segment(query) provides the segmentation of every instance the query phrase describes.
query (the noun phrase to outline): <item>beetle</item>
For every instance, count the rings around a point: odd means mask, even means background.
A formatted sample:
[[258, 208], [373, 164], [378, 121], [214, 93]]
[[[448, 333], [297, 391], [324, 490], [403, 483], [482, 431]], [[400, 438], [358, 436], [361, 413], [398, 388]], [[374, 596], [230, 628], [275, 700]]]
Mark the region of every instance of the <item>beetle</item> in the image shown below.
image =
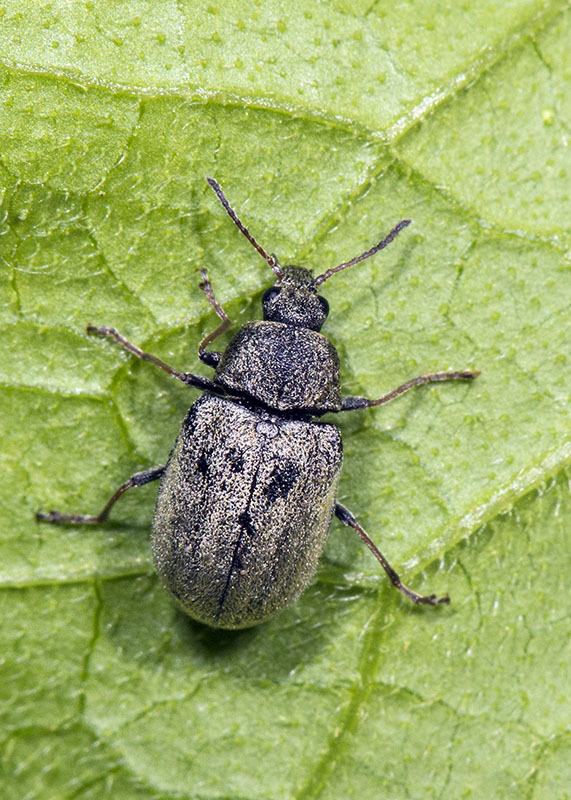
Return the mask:
[[117, 489], [98, 516], [67, 514], [56, 511], [35, 513], [38, 520], [55, 523], [92, 524], [104, 522], [117, 499], [129, 489], [161, 479], [152, 528], [152, 554], [160, 579], [189, 617], [214, 627], [236, 629], [259, 624], [295, 600], [313, 577], [325, 544], [333, 515], [355, 530], [383, 567], [392, 584], [415, 603], [433, 606], [449, 603], [449, 596], [420, 595], [406, 586], [351, 512], [337, 501], [337, 489], [342, 460], [342, 440], [337, 426], [320, 421], [322, 415], [382, 406], [412, 388], [427, 383], [476, 379], [479, 371], [440, 372], [418, 376], [373, 401], [359, 396], [342, 396], [340, 388], [340, 362], [334, 345], [320, 331], [330, 311], [326, 300], [316, 290], [333, 275], [372, 256], [389, 245], [411, 220], [401, 220], [375, 247], [314, 277], [312, 271], [295, 265], [283, 266], [260, 246], [232, 209], [219, 184], [213, 178], [206, 178], [229, 217], [275, 273], [275, 284], [262, 294], [263, 320], [246, 323], [236, 332], [223, 353], [208, 349], [209, 344], [228, 329], [232, 323], [215, 297], [206, 270], [202, 269], [200, 287], [220, 320], [220, 325], [200, 342], [198, 358], [215, 371], [212, 379], [180, 371], [129, 342], [115, 328], [88, 326], [88, 333], [111, 338], [134, 356], [154, 364], [188, 386], [203, 390], [202, 396], [190, 407], [166, 464], [136, 473]]

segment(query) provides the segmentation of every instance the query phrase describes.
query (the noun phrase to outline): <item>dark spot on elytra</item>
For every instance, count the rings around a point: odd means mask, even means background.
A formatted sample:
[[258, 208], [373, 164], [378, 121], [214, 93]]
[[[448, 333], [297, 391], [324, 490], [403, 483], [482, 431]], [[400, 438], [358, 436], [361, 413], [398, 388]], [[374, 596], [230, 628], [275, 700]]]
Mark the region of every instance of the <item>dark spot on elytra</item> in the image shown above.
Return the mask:
[[286, 499], [289, 493], [295, 484], [299, 476], [299, 468], [294, 461], [283, 461], [276, 464], [267, 485], [264, 489], [264, 493], [270, 502], [274, 502], [278, 498]]
[[197, 469], [201, 474], [205, 476], [207, 472], [208, 468], [208, 461], [205, 453], [203, 451], [199, 457], [197, 463]]
[[198, 415], [198, 411], [194, 403], [189, 410], [185, 419], [183, 423], [183, 429], [187, 438], [192, 439], [196, 429], [197, 419]]
[[225, 458], [230, 467], [231, 471], [235, 473], [242, 473], [244, 465], [244, 460], [243, 453], [239, 450], [235, 448], [229, 448], [225, 455]]

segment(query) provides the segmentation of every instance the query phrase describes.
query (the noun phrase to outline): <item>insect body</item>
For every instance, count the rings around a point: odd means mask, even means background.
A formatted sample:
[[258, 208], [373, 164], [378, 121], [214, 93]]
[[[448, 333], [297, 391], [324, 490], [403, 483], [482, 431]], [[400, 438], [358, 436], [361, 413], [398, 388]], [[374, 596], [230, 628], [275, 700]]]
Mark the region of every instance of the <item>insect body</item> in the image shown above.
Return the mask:
[[257, 243], [229, 205], [218, 183], [207, 179], [233, 221], [273, 269], [277, 282], [262, 295], [263, 321], [247, 323], [236, 333], [223, 354], [206, 347], [232, 324], [216, 300], [204, 269], [201, 287], [222, 322], [199, 346], [199, 359], [215, 369], [213, 380], [179, 371], [131, 344], [114, 329], [88, 327], [88, 332], [111, 337], [133, 354], [153, 363], [186, 384], [205, 390], [186, 415], [167, 464], [134, 475], [117, 490], [98, 516], [37, 512], [38, 520], [81, 524], [103, 522], [117, 499], [128, 489], [161, 478], [152, 531], [152, 551], [157, 572], [182, 609], [195, 619], [218, 628], [245, 628], [267, 619], [299, 596], [314, 574], [328, 534], [333, 514], [358, 533], [385, 569], [392, 583], [415, 602], [432, 605], [449, 602], [448, 597], [422, 596], [407, 588], [351, 513], [335, 500], [342, 459], [342, 443], [338, 427], [318, 421], [325, 412], [349, 411], [384, 404], [415, 386], [430, 382], [475, 379], [479, 372], [443, 372], [419, 376], [376, 400], [341, 396], [339, 358], [331, 342], [319, 332], [328, 314], [327, 302], [316, 289], [336, 272], [360, 262], [387, 246], [410, 221], [404, 220], [372, 249], [314, 278], [310, 271], [296, 266], [282, 266]]

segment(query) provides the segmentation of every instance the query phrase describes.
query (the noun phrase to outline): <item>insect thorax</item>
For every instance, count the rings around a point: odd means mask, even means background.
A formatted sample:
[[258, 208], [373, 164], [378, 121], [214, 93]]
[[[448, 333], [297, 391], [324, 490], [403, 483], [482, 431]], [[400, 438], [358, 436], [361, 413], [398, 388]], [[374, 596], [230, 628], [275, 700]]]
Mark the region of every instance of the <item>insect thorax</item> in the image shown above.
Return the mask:
[[311, 330], [275, 322], [260, 321], [248, 323], [239, 330], [230, 342], [216, 370], [215, 381], [230, 393], [248, 397], [278, 411], [294, 411], [318, 416], [329, 411], [341, 411], [340, 380], [340, 366], [337, 351], [331, 342], [321, 334]]

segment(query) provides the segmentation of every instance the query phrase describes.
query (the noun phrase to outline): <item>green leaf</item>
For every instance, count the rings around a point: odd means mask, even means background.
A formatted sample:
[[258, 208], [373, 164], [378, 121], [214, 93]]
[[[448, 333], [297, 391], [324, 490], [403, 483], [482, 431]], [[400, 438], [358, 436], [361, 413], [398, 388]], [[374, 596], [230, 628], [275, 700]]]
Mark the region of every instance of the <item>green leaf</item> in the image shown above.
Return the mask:
[[[570, 55], [571, 15], [568, 2], [380, 3], [209, 3], [29, 3], [11, 1], [0, 5], [0, 240], [1, 510], [2, 796], [34, 798], [300, 798], [569, 798], [568, 676], [569, 437]], [[342, 355], [344, 392], [377, 397], [417, 374], [442, 369], [481, 369], [478, 382], [419, 388], [387, 407], [338, 416], [346, 453], [339, 495], [410, 585], [422, 592], [451, 592], [451, 607], [419, 610], [397, 595], [358, 538], [335, 521], [316, 581], [298, 603], [261, 627], [232, 634], [197, 626], [177, 611], [152, 572], [148, 535], [157, 485], [126, 493], [106, 525], [86, 529], [35, 524], [37, 508], [95, 513], [127, 476], [166, 460], [181, 419], [196, 393], [84, 331], [87, 324], [107, 324], [180, 369], [201, 372], [195, 348], [217, 322], [198, 287], [200, 267], [207, 267], [218, 298], [237, 326], [260, 315], [259, 298], [273, 276], [236, 230], [203, 179], [214, 175], [255, 237], [281, 260], [323, 270], [368, 249], [402, 217], [414, 221], [384, 253], [332, 278], [323, 289], [332, 310], [325, 329]]]

